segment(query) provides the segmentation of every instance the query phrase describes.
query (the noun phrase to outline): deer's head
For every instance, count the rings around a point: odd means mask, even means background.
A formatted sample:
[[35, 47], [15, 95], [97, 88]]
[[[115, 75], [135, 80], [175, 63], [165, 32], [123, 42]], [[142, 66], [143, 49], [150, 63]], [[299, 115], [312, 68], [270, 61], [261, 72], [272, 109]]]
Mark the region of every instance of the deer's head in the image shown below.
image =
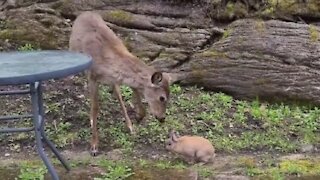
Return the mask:
[[158, 119], [160, 122], [164, 122], [166, 114], [166, 109], [167, 103], [169, 99], [170, 89], [169, 91], [170, 81], [170, 77], [165, 73], [157, 72], [155, 72], [150, 76], [148, 84], [144, 89], [142, 93], [149, 106], [151, 114], [153, 114], [157, 120]]

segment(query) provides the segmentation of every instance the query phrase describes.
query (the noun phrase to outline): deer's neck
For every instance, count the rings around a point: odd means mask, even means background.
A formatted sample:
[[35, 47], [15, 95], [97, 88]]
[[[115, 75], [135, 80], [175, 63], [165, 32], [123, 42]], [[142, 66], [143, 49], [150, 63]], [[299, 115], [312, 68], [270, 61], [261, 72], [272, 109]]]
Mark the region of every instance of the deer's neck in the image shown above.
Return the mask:
[[150, 80], [152, 74], [155, 70], [151, 67], [146, 64], [130, 53], [129, 54], [119, 59], [122, 66], [121, 70], [121, 74], [122, 80], [121, 78], [122, 83], [133, 88], [138, 89], [142, 89], [147, 86]]
[[151, 74], [152, 69], [146, 65], [142, 66], [138, 65], [133, 65], [132, 67], [125, 72], [123, 72], [123, 74], [122, 83], [133, 88], [138, 89], [142, 89], [147, 86], [150, 80]]
[[[130, 53], [121, 42], [116, 42], [108, 44], [104, 44], [105, 47], [103, 52], [103, 56], [98, 60], [99, 64], [97, 64], [97, 68], [103, 70], [100, 72], [106, 82], [110, 82], [114, 83], [123, 84], [136, 89], [142, 89], [148, 86], [149, 81], [151, 76], [154, 71], [153, 67], [149, 66], [135, 56]], [[101, 67], [98, 66], [101, 65]]]

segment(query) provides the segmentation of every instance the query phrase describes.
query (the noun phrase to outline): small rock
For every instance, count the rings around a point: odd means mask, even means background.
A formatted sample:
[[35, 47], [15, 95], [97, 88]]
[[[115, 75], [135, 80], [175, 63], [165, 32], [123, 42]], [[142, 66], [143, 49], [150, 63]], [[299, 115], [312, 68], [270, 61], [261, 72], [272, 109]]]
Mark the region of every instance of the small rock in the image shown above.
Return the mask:
[[61, 153], [66, 159], [71, 160], [75, 160], [84, 161], [88, 159], [91, 159], [91, 155], [90, 155], [89, 151], [77, 152], [76, 153], [72, 151], [66, 150]]
[[181, 33], [189, 33], [190, 31], [190, 29], [186, 28], [176, 28], [177, 31]]
[[301, 152], [306, 153], [310, 153], [314, 151], [315, 149], [313, 145], [311, 144], [304, 144], [306, 145], [301, 145], [300, 150]]
[[304, 159], [305, 157], [305, 155], [301, 154], [291, 154], [293, 155], [289, 155], [281, 157], [280, 160], [295, 160]]
[[9, 153], [4, 153], [6, 154], [3, 156], [8, 157], [11, 155]]
[[116, 160], [121, 160], [123, 156], [123, 152], [119, 149], [115, 149], [113, 150], [112, 150], [106, 153], [106, 156], [108, 159], [118, 161]]
[[44, 13], [49, 14], [56, 15], [56, 14], [55, 10], [50, 8], [36, 7], [34, 10], [35, 13]]
[[245, 176], [237, 175], [221, 175], [223, 174], [215, 176], [215, 179], [218, 180], [249, 180], [249, 178]]
[[210, 32], [206, 31], [208, 30], [202, 29], [198, 29], [194, 32], [201, 34], [210, 34]]
[[194, 170], [188, 170], [190, 171], [188, 176], [189, 178], [189, 180], [198, 180], [198, 172]]
[[86, 96], [82, 94], [77, 96], [79, 99], [84, 99], [85, 97]]
[[295, 64], [296, 62], [297, 61], [293, 58], [292, 57], [284, 59], [283, 60], [284, 62], [288, 64]]

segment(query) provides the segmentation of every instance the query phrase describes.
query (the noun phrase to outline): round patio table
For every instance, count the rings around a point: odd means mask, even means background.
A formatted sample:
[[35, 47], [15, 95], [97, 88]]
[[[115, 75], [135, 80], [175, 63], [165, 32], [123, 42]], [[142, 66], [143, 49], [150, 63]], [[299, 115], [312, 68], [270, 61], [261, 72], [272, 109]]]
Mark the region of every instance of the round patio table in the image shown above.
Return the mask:
[[92, 63], [91, 57], [85, 54], [68, 51], [52, 50], [47, 51], [14, 52], [0, 52], [0, 86], [29, 84], [29, 89], [25, 90], [4, 91], [0, 91], [0, 95], [6, 95], [29, 94], [31, 95], [32, 110], [32, 114], [13, 116], [0, 116], [0, 121], [15, 120], [25, 118], [33, 118], [33, 127], [15, 128], [0, 128], [0, 133], [26, 132], [31, 131], [35, 131], [36, 144], [37, 150], [41, 158], [44, 162], [53, 180], [57, 180], [59, 178], [54, 168], [50, 162], [44, 151], [43, 142], [47, 144], [54, 154], [68, 171], [70, 168], [64, 159], [60, 154], [53, 143], [49, 140], [45, 134], [44, 127], [44, 113], [42, 93], [41, 82], [47, 80], [60, 78], [79, 73], [89, 68]]

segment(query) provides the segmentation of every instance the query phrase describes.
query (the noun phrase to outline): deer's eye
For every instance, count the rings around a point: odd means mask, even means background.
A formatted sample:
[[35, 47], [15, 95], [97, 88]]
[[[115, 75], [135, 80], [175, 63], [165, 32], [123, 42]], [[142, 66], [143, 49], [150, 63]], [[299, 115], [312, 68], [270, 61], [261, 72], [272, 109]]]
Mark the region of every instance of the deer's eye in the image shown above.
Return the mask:
[[160, 96], [159, 100], [162, 102], [166, 101], [165, 100], [165, 97], [161, 96]]

